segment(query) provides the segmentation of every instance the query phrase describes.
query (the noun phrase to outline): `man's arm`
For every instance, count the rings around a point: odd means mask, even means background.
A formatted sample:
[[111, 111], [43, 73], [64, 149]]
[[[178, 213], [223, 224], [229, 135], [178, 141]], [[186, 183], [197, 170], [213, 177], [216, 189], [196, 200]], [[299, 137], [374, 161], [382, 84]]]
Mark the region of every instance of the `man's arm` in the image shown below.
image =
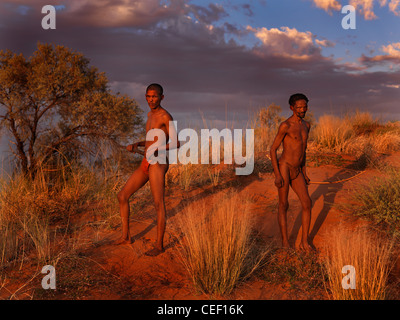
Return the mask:
[[[307, 175], [306, 170], [306, 157], [307, 151], [306, 153], [307, 147], [307, 142], [306, 140], [306, 145], [304, 153], [303, 160], [301, 165], [301, 169], [307, 185], [308, 184], [310, 183], [310, 180]], [[308, 131], [308, 135], [310, 131], [310, 125], [307, 121], [306, 124]]]
[[163, 118], [163, 124], [166, 128], [168, 137], [170, 141], [167, 144], [160, 146], [153, 145], [160, 151], [166, 151], [172, 149], [179, 148], [180, 146], [180, 141], [179, 143], [177, 132], [175, 127], [173, 123], [173, 118], [167, 113]]
[[277, 134], [271, 147], [270, 152], [271, 161], [273, 168], [275, 176], [275, 184], [278, 188], [283, 187], [284, 182], [280, 172], [279, 169], [277, 157], [277, 150], [281, 144], [287, 132], [288, 126], [289, 125], [285, 122], [284, 122], [279, 126]]
[[140, 147], [144, 147], [146, 142], [147, 141], [142, 141], [132, 144], [129, 145], [125, 148], [130, 152], [137, 153], [143, 155], [144, 157], [144, 151], [143, 151], [137, 148]]
[[310, 183], [310, 180], [307, 175], [306, 170], [306, 152], [305, 150], [303, 160], [301, 164], [301, 170], [305, 179], [307, 185], [308, 184]]
[[170, 141], [165, 147], [167, 151], [168, 150], [178, 148], [180, 147], [180, 143], [178, 139], [178, 135], [174, 124], [172, 116], [168, 115], [166, 117], [166, 122], [167, 130]]

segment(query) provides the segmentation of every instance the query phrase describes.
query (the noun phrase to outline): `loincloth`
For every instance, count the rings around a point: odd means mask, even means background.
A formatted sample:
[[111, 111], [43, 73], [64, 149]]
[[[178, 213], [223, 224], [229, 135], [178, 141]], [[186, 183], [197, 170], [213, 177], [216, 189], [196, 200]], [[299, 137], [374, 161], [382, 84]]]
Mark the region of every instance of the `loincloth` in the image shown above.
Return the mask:
[[289, 176], [290, 180], [293, 180], [297, 178], [301, 171], [301, 167], [299, 166], [294, 166], [290, 164], [287, 162], [283, 161], [279, 161], [279, 165], [281, 166], [283, 164], [287, 165], [287, 166], [289, 169]]
[[144, 174], [145, 173], [147, 176], [149, 173], [149, 167], [150, 165], [146, 158], [147, 157], [144, 157], [141, 163], [140, 167]]
[[[148, 162], [146, 157], [144, 157], [141, 163], [140, 167], [144, 174], [149, 175], [149, 168], [151, 164]], [[168, 158], [167, 156], [167, 164], [169, 164]]]

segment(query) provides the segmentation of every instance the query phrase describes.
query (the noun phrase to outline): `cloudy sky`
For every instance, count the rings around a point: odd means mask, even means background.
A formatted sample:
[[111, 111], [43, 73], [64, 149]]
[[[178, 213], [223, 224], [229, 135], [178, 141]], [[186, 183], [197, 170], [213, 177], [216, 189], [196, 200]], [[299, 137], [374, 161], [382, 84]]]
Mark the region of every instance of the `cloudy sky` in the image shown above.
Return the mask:
[[[144, 90], [149, 83], [158, 82], [164, 86], [165, 96], [163, 106], [169, 110], [176, 120], [187, 123], [203, 117], [217, 126], [234, 121], [246, 124], [256, 109], [274, 103], [280, 105], [289, 113], [287, 100], [292, 93], [303, 92], [310, 98], [310, 109], [316, 117], [325, 113], [342, 114], [351, 109], [369, 111], [386, 119], [400, 119], [399, 97], [400, 99], [400, 0], [222, 0], [218, 1], [192, 0], [1, 0], [0, 5], [0, 49], [8, 49], [30, 56], [35, 49], [38, 41], [64, 45], [82, 53], [101, 71], [106, 73], [112, 90], [127, 94], [137, 100], [144, 111], [148, 108], [144, 99]], [[41, 23], [46, 14], [41, 13], [42, 7], [50, 3], [56, 7], [56, 30], [43, 30]], [[349, 4], [356, 8], [356, 29], [342, 29], [342, 19], [347, 15], [342, 13], [342, 7]]]

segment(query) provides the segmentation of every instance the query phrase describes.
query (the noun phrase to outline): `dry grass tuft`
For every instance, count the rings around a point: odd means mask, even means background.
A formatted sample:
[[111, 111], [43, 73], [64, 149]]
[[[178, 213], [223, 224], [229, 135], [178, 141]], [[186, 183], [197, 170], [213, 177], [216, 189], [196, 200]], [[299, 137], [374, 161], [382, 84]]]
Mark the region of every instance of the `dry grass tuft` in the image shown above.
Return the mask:
[[214, 206], [210, 206], [209, 201], [203, 201], [186, 209], [178, 222], [181, 233], [182, 231], [180, 256], [196, 287], [202, 292], [208, 294], [229, 294], [239, 282], [251, 275], [261, 264], [271, 249], [269, 246], [260, 249], [253, 237], [253, 221], [248, 203], [244, 202], [235, 194], [218, 195]]
[[[391, 260], [392, 256], [393, 242], [372, 232], [360, 227], [354, 230], [340, 226], [330, 233], [325, 241], [326, 245], [325, 249], [326, 251], [325, 262], [328, 278], [328, 285], [331, 295], [334, 300], [382, 300], [387, 298], [388, 280], [389, 273], [393, 264]], [[342, 273], [343, 266], [353, 266], [355, 271], [355, 289], [343, 289], [342, 282], [346, 274]]]
[[381, 124], [377, 119], [373, 119], [371, 115], [367, 112], [357, 112], [353, 114], [349, 114], [342, 118], [331, 115], [324, 115], [320, 117], [317, 125], [312, 128], [310, 140], [310, 147], [314, 149], [329, 152], [334, 152], [352, 154], [358, 157], [366, 153], [389, 153], [395, 151], [400, 150], [400, 127], [399, 123], [391, 123]]
[[353, 211], [355, 215], [367, 218], [376, 224], [391, 235], [398, 237], [400, 234], [400, 219], [399, 215], [400, 209], [400, 171], [395, 168], [386, 168], [386, 176], [376, 178], [368, 182], [368, 184], [362, 186], [359, 190], [354, 193], [353, 197], [356, 202], [353, 206]]
[[59, 243], [66, 250], [75, 250], [79, 244], [75, 243], [71, 246], [67, 242], [64, 236], [79, 233], [78, 227], [71, 224], [72, 217], [90, 210], [94, 210], [106, 220], [111, 218], [117, 204], [115, 194], [122, 181], [117, 172], [104, 166], [99, 170], [78, 165], [72, 165], [64, 167], [60, 167], [55, 173], [42, 166], [33, 180], [21, 174], [15, 174], [11, 177], [1, 177], [0, 182], [0, 268], [17, 261], [23, 262], [24, 258], [33, 251], [36, 253], [37, 260], [41, 262], [48, 262], [59, 255]]

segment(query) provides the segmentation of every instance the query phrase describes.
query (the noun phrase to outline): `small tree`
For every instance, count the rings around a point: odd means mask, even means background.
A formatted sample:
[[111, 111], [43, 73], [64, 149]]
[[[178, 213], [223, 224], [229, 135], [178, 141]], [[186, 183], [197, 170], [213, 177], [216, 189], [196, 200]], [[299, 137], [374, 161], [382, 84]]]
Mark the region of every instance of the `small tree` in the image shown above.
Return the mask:
[[281, 112], [281, 107], [273, 103], [266, 108], [265, 107], [259, 110], [258, 117], [260, 126], [270, 128], [271, 130], [275, 130], [284, 119], [280, 114]]
[[39, 163], [50, 159], [59, 153], [61, 149], [67, 150], [76, 156], [88, 152], [93, 152], [99, 143], [106, 141], [116, 146], [138, 134], [142, 127], [143, 121], [141, 117], [142, 112], [135, 101], [127, 96], [115, 95], [107, 88], [107, 78], [95, 68], [89, 65], [89, 61], [80, 53], [75, 52], [63, 46], [55, 46], [38, 43], [38, 47], [30, 59], [25, 59], [22, 54], [18, 55], [10, 51], [0, 51], [0, 124], [2, 130], [7, 130], [11, 135], [14, 144], [11, 148], [17, 161], [18, 167], [25, 174], [34, 174]]

